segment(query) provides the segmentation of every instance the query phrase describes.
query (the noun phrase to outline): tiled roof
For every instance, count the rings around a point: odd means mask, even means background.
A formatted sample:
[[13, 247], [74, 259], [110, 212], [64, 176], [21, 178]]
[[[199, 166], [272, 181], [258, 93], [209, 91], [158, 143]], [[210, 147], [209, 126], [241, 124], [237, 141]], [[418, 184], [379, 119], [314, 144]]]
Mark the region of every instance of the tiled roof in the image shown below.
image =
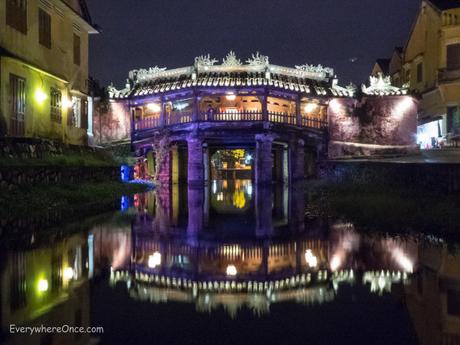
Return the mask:
[[320, 81], [277, 74], [272, 74], [267, 79], [267, 74], [258, 72], [260, 73], [204, 73], [197, 75], [195, 79], [189, 75], [182, 75], [175, 78], [162, 79], [157, 79], [143, 83], [136, 84], [133, 88], [121, 90], [115, 93], [112, 98], [122, 98], [139, 97], [164, 93], [184, 89], [196, 87], [213, 88], [220, 88], [224, 87], [235, 88], [260, 87], [268, 86], [277, 89], [305, 94], [309, 94], [313, 96], [326, 96], [347, 97], [352, 95], [352, 92], [344, 88], [338, 87], [333, 87], [330, 82]]

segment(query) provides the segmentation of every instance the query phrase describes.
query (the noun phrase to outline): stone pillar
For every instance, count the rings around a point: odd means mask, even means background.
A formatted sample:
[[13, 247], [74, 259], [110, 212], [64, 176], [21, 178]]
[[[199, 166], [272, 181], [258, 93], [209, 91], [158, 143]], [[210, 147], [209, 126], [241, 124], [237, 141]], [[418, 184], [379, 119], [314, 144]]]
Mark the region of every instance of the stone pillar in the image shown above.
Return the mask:
[[203, 188], [195, 188], [189, 186], [188, 191], [188, 219], [187, 234], [193, 237], [197, 235], [201, 231], [203, 227], [203, 211], [204, 197]]
[[188, 150], [188, 182], [189, 186], [202, 186], [204, 183], [204, 175], [203, 152], [203, 140], [199, 137], [195, 135], [191, 135], [187, 138]]
[[196, 91], [194, 94], [194, 101], [193, 108], [192, 121], [194, 122], [201, 121], [200, 107], [199, 106], [201, 99], [201, 95], [200, 97]]
[[178, 146], [174, 144], [171, 148], [171, 182], [176, 185], [179, 181], [179, 157]]
[[272, 190], [270, 186], [265, 186], [257, 185], [256, 188], [255, 212], [256, 218], [256, 237], [268, 237], [273, 234], [272, 211]]
[[289, 150], [290, 152], [290, 182], [293, 183], [297, 181], [303, 180], [305, 177], [304, 165], [305, 157], [304, 147], [305, 143], [302, 139], [298, 139], [291, 142]]
[[171, 182], [171, 154], [168, 141], [165, 137], [161, 139], [156, 139], [160, 141], [155, 146], [155, 158], [156, 162], [155, 166], [157, 170], [158, 168], [157, 175], [157, 179], [161, 185], [169, 185]]
[[164, 100], [165, 99], [161, 98], [161, 104], [160, 121], [160, 127], [164, 127], [166, 123], [165, 115], [165, 105]]
[[208, 183], [210, 180], [210, 159], [209, 148], [207, 144], [205, 143], [203, 146], [203, 155], [204, 173], [204, 182]]
[[300, 95], [297, 95], [296, 100], [296, 122], [297, 126], [302, 126], [301, 113], [301, 104]]
[[259, 96], [259, 101], [261, 102], [262, 110], [262, 119], [263, 121], [267, 121], [269, 120], [268, 115], [268, 108], [267, 103], [268, 99], [267, 94], [266, 92], [263, 96]]
[[305, 229], [305, 220], [304, 222], [305, 214], [305, 197], [304, 184], [300, 182], [290, 186], [289, 199], [289, 226], [290, 230], [294, 233], [302, 233]]
[[265, 134], [257, 134], [255, 138], [256, 140], [256, 147], [255, 162], [254, 166], [255, 170], [255, 185], [268, 185], [272, 183], [272, 174], [273, 165], [272, 148], [273, 136]]

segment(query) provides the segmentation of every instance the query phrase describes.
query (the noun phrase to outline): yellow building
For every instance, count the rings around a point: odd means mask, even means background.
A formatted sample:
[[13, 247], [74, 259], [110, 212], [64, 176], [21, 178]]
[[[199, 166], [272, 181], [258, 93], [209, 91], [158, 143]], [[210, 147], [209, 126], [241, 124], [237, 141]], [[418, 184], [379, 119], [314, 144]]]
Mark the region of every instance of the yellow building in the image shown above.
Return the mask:
[[418, 113], [418, 131], [417, 140], [422, 149], [456, 144], [460, 139], [460, 0], [422, 0], [420, 8], [404, 49], [400, 48], [395, 48], [390, 59], [378, 59], [372, 68], [372, 76], [380, 73], [391, 76], [393, 86], [400, 86], [407, 85], [412, 93], [420, 97]]
[[84, 0], [0, 0], [0, 136], [42, 138], [58, 140], [66, 143], [83, 145], [87, 143], [88, 111], [88, 35], [97, 32], [92, 23]]

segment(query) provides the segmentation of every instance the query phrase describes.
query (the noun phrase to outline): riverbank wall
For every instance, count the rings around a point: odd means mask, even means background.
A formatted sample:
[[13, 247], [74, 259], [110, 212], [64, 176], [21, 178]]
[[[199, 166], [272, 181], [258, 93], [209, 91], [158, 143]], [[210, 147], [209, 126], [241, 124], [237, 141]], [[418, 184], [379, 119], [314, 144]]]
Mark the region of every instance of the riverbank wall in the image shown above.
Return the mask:
[[117, 163], [113, 160], [112, 156], [102, 149], [84, 146], [70, 145], [44, 139], [24, 138], [1, 138], [0, 143], [0, 190], [11, 190], [19, 186], [46, 185], [66, 183], [74, 183], [108, 181], [116, 181], [120, 179], [120, 169]]

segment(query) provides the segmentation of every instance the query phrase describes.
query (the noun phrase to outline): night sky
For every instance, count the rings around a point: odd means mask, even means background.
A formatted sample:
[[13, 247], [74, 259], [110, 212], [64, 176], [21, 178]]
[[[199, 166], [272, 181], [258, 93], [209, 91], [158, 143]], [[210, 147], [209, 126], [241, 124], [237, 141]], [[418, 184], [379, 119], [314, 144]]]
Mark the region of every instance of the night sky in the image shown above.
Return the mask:
[[209, 53], [220, 61], [232, 49], [243, 62], [255, 51], [268, 55], [272, 64], [291, 66], [307, 63], [333, 67], [338, 75], [340, 84], [346, 85], [351, 81], [359, 83], [367, 79], [376, 58], [390, 56], [394, 46], [404, 46], [421, 0], [223, 0], [87, 0], [94, 22], [102, 28], [102, 34], [91, 36], [90, 53], [90, 74], [104, 85], [113, 82], [117, 86], [123, 85], [129, 70], [154, 66], [173, 68], [193, 65], [195, 56]]

